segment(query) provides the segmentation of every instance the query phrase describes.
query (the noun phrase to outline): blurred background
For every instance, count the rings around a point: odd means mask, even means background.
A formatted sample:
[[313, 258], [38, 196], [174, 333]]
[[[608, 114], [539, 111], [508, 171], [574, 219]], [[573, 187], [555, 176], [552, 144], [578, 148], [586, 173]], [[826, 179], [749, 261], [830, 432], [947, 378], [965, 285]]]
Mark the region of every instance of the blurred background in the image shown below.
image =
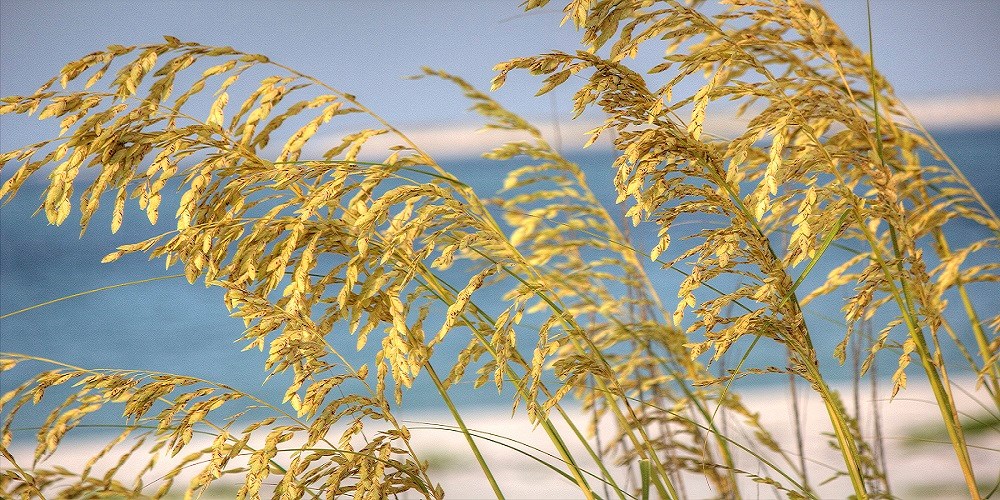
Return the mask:
[[[488, 197], [502, 180], [475, 157], [484, 150], [474, 131], [480, 123], [454, 88], [437, 80], [408, 80], [424, 66], [444, 69], [488, 90], [495, 63], [552, 50], [576, 51], [579, 35], [569, 24], [558, 27], [563, 16], [559, 3], [524, 14], [516, 1], [355, 2], [351, 1], [89, 2], [4, 0], [0, 5], [0, 95], [29, 94], [68, 62], [111, 44], [158, 43], [163, 34], [211, 45], [230, 45], [242, 51], [260, 53], [350, 93], [410, 135]], [[273, 396], [282, 388], [261, 387], [260, 355], [238, 353], [242, 322], [229, 317], [218, 292], [176, 277], [81, 296], [0, 320], [0, 350], [33, 354], [87, 367], [147, 368], [209, 378]], [[872, 5], [876, 63], [905, 101], [990, 201], [998, 209], [996, 164], [1000, 133], [1000, 5], [993, 0], [907, 1], [873, 0]], [[168, 230], [170, 217], [153, 229], [141, 214], [133, 214], [116, 236], [108, 232], [108, 212], [81, 238], [75, 215], [63, 227], [48, 227], [43, 214], [32, 217], [43, 185], [36, 181], [0, 210], [0, 315], [71, 294], [131, 281], [168, 276], [179, 271], [134, 255], [104, 266], [99, 259], [119, 246]], [[551, 140], [582, 165], [596, 183], [604, 182], [607, 203], [614, 203], [605, 169], [613, 155], [605, 143], [583, 152], [584, 133], [597, 117], [570, 118], [572, 84], [535, 99], [540, 80], [518, 72], [493, 97], [543, 127]], [[832, 16], [858, 45], [868, 47], [868, 27], [864, 0], [835, 0], [825, 5]], [[41, 139], [52, 132], [31, 119], [4, 116], [0, 122], [0, 150], [7, 151]], [[418, 406], [435, 404], [436, 395], [417, 392], [411, 402]], [[470, 391], [457, 396], [461, 402], [485, 404]], [[983, 297], [985, 307], [997, 310], [997, 297]], [[653, 61], [661, 55], [650, 51], [639, 56]], [[13, 380], [7, 375], [0, 382], [7, 391]], [[0, 176], [4, 180], [13, 173], [13, 163]]]

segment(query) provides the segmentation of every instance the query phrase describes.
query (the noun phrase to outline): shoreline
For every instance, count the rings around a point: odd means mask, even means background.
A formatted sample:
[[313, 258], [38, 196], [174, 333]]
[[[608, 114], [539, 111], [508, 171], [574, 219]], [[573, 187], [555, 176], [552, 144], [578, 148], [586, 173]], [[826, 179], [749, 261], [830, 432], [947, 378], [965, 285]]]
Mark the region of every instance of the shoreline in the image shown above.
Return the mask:
[[[934, 498], [963, 498], [962, 478], [948, 440], [915, 446], [911, 442], [915, 431], [932, 428], [942, 420], [927, 384], [912, 383], [889, 403], [887, 396], [879, 401], [889, 477], [894, 495], [911, 498], [926, 494]], [[443, 428], [455, 424], [444, 411], [402, 410], [396, 413], [396, 418], [412, 432], [411, 443], [421, 460], [429, 461], [431, 478], [442, 485], [447, 498], [494, 498], [493, 492], [474, 459], [462, 434]], [[581, 498], [576, 485], [519, 451], [484, 439], [476, 439], [506, 498], [536, 498], [541, 491], [550, 499]], [[819, 397], [801, 383], [798, 391], [809, 480], [820, 498], [845, 497], [853, 492], [845, 476], [818, 487], [838, 467], [840, 455], [822, 434], [830, 430], [823, 404]], [[540, 455], [523, 444], [554, 454], [555, 449], [541, 428], [533, 429], [520, 409], [512, 419], [510, 409], [464, 410], [462, 415], [468, 427], [476, 432], [502, 436], [489, 438]], [[788, 389], [749, 387], [738, 393], [749, 411], [759, 413], [761, 423], [785, 450], [795, 450], [795, 441], [791, 417], [792, 400]], [[79, 471], [92, 454], [109, 442], [96, 437], [73, 437], [72, 432], [45, 464], [65, 466]], [[980, 482], [991, 483], [989, 463], [998, 463], [996, 452], [970, 446]], [[685, 473], [677, 484], [691, 498], [705, 498], [714, 494], [707, 483], [693, 474]], [[19, 439], [10, 445], [10, 451], [22, 466], [31, 463], [34, 443]], [[749, 477], [740, 476], [742, 491], [770, 498], [774, 493], [770, 486], [754, 483]], [[736, 466], [749, 473], [768, 475], [766, 470], [744, 453], [737, 453]], [[873, 423], [870, 400], [861, 397], [862, 415], [859, 424], [865, 437], [870, 436]], [[634, 474], [608, 460], [606, 464], [622, 486], [634, 487]], [[954, 390], [960, 410], [977, 413], [975, 403], [964, 390]], [[566, 409], [580, 429], [586, 429], [593, 419], [576, 407]], [[191, 467], [178, 476], [173, 487], [185, 486], [202, 468]], [[583, 445], [566, 437], [567, 442], [575, 457], [588, 458]], [[126, 464], [122, 478], [129, 478], [128, 471], [141, 467], [146, 460], [141, 455]], [[93, 475], [102, 474], [118, 457], [113, 455], [99, 462]], [[613, 429], [609, 418], [598, 427], [606, 443]], [[734, 430], [726, 434], [737, 441], [754, 446], [754, 441]], [[963, 379], [954, 385], [973, 391], [974, 379]], [[840, 384], [833, 387], [845, 396], [850, 394], [851, 386]], [[592, 461], [579, 460], [586, 470], [597, 471]], [[600, 482], [594, 481], [590, 484], [599, 495], [604, 495]], [[556, 424], [564, 436], [571, 436], [564, 424]], [[201, 443], [197, 437], [189, 447], [194, 450]], [[845, 405], [852, 409], [853, 401], [845, 397]], [[549, 463], [558, 463], [556, 458], [542, 457]], [[0, 459], [5, 469], [10, 465], [6, 459]], [[172, 461], [165, 459], [156, 469]], [[789, 470], [783, 461], [778, 467]], [[147, 482], [157, 476], [146, 475]], [[788, 452], [797, 461], [797, 454]]]

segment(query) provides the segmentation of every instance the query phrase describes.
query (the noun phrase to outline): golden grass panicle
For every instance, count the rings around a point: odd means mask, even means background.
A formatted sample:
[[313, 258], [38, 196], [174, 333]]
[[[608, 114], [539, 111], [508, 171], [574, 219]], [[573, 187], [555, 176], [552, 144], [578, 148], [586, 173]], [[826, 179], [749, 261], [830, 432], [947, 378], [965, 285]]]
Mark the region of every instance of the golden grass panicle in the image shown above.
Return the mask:
[[[831, 356], [842, 362], [861, 322], [879, 323], [863, 372], [887, 349], [898, 360], [893, 391], [903, 388], [917, 358], [934, 392], [971, 494], [976, 495], [973, 471], [950, 389], [944, 333], [970, 353], [947, 319], [955, 306], [966, 313], [979, 356], [963, 357], [999, 399], [997, 348], [968, 293], [996, 281], [997, 264], [981, 261], [997, 251], [1000, 219], [907, 111], [865, 52], [852, 43], [818, 5], [804, 1], [734, 0], [720, 13], [700, 3], [601, 1], [566, 4], [566, 19], [581, 29], [583, 50], [518, 58], [496, 66], [495, 89], [516, 69], [544, 76], [539, 93], [580, 83], [572, 101], [576, 116], [592, 108], [605, 115], [588, 140], [614, 134], [613, 186], [625, 215], [612, 215], [590, 188], [584, 172], [547, 143], [540, 131], [461, 79], [440, 70], [423, 71], [456, 84], [492, 128], [523, 135], [484, 155], [511, 166], [496, 201], [483, 198], [387, 121], [346, 93], [259, 55], [167, 39], [161, 44], [110, 47], [72, 62], [33, 94], [0, 99], [0, 114], [59, 120], [60, 135], [0, 154], [0, 201], [15, 196], [30, 176], [49, 176], [40, 209], [52, 224], [64, 224], [77, 206], [83, 232], [102, 203], [111, 204], [111, 231], [120, 230], [134, 205], [153, 224], [168, 207], [177, 223], [169, 232], [117, 248], [105, 262], [139, 251], [183, 267], [186, 278], [223, 288], [225, 305], [244, 322], [243, 345], [268, 352], [262, 369], [289, 382], [279, 405], [223, 385], [179, 375], [55, 366], [4, 395], [3, 444], [11, 444], [14, 418], [51, 397], [50, 387], [77, 384], [71, 396], [53, 404], [37, 436], [36, 462], [52, 455], [68, 432], [104, 406], [123, 405], [126, 424], [80, 473], [38, 463], [0, 475], [4, 493], [73, 495], [98, 489], [127, 496], [168, 494], [184, 469], [201, 466], [186, 491], [198, 495], [224, 476], [239, 476], [241, 498], [349, 495], [377, 499], [411, 490], [429, 499], [443, 496], [392, 410], [420, 376], [432, 379], [497, 495], [503, 494], [447, 391], [475, 371], [474, 386], [508, 387], [552, 441], [567, 476], [592, 497], [592, 486], [551, 419], [562, 419], [600, 469], [599, 478], [624, 499], [605, 452], [642, 470], [638, 487], [665, 497], [684, 497], [683, 474], [699, 474], [724, 497], [739, 497], [740, 477], [772, 486], [795, 498], [815, 496], [804, 471], [776, 465], [768, 456], [795, 463], [730, 389], [737, 377], [784, 373], [806, 379], [823, 400], [855, 494], [863, 499], [881, 475], [868, 444], [819, 369]], [[807, 305], [847, 288], [842, 341], [830, 353], [818, 351]], [[561, 403], [570, 396], [616, 427], [602, 449], [594, 449]], [[721, 101], [733, 101], [746, 128], [732, 137], [717, 137], [711, 127]], [[789, 356], [765, 366], [743, 366], [762, 338]], [[958, 225], [982, 229], [987, 236], [953, 249], [949, 237]], [[633, 58], [652, 43], [667, 45], [661, 61], [641, 69]], [[663, 303], [661, 272], [682, 273], [674, 304]], [[371, 361], [355, 367], [335, 345], [373, 351]], [[754, 433], [748, 447], [723, 430], [736, 419]], [[648, 226], [654, 240], [638, 248], [626, 226]], [[740, 364], [717, 375], [708, 368], [742, 349]], [[125, 482], [123, 462], [145, 456], [139, 477]], [[114, 452], [122, 458], [102, 479], [91, 471]], [[4, 354], [0, 367], [6, 373], [34, 357]], [[829, 262], [828, 280], [815, 284], [809, 275], [820, 261]], [[688, 239], [671, 230], [695, 220], [701, 228]], [[331, 146], [316, 139], [335, 126], [345, 131]], [[764, 471], [749, 473], [736, 466], [744, 453]], [[167, 188], [181, 192], [177, 207], [162, 206]], [[392, 144], [382, 151], [372, 141], [383, 135]], [[161, 481], [154, 493], [144, 480], [156, 475]], [[460, 346], [453, 360], [443, 354], [450, 344]], [[677, 95], [692, 80], [698, 90]], [[173, 459], [165, 474], [156, 464]]]

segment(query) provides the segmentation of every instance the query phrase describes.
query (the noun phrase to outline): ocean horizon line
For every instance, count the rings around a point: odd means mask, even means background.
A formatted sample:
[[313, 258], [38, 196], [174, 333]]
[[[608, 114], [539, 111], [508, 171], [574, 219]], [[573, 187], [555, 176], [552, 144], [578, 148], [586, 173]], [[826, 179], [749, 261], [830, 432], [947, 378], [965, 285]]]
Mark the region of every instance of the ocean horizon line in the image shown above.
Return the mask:
[[[485, 129], [482, 119], [467, 119], [435, 124], [421, 123], [401, 124], [397, 126], [411, 141], [436, 158], [450, 159], [473, 158], [488, 152], [508, 142], [529, 140], [530, 136], [525, 132], [496, 129]], [[1000, 94], [982, 95], [981, 94], [935, 97], [904, 103], [920, 125], [931, 132], [942, 132], [1000, 127]], [[587, 118], [562, 121], [539, 117], [527, 121], [539, 130], [546, 141], [562, 153], [576, 153], [588, 150], [614, 150], [611, 136], [605, 133], [589, 147], [584, 147], [593, 131], [603, 124], [602, 120]], [[713, 113], [710, 107], [703, 126], [704, 134], [724, 138], [735, 138], [745, 131], [749, 116], [737, 116], [736, 111], [720, 110]], [[346, 130], [337, 130], [318, 135], [306, 148], [303, 156], [321, 156], [324, 151], [340, 144], [342, 137], [351, 132]], [[401, 142], [399, 137], [384, 134], [371, 138], [365, 145], [363, 156], [377, 161], [378, 154]]]

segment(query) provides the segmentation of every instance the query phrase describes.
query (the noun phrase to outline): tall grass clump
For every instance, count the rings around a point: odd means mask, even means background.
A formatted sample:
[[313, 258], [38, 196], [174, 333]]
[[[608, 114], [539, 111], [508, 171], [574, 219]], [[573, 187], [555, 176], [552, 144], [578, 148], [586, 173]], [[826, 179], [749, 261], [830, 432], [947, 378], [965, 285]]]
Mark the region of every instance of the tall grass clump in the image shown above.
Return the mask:
[[[163, 44], [109, 47], [72, 62], [31, 95], [2, 98], [0, 113], [60, 120], [60, 135], [3, 154], [0, 199], [8, 201], [32, 175], [49, 177], [41, 208], [51, 224], [64, 224], [77, 206], [82, 232], [101, 204], [112, 205], [111, 231], [118, 231], [131, 204], [156, 224], [165, 187], [182, 191], [173, 231], [117, 248], [104, 262], [138, 251], [180, 266], [188, 280], [222, 288], [231, 314], [245, 320], [244, 347], [268, 351], [263, 370], [290, 382], [280, 405], [213, 381], [165, 373], [86, 368], [25, 354], [3, 353], [2, 371], [31, 370], [26, 382], [2, 395], [4, 467], [0, 488], [10, 497], [164, 496], [186, 468], [200, 471], [182, 489], [195, 496], [222, 478], [236, 478], [239, 498], [445, 496], [396, 413], [415, 379], [431, 380], [498, 499], [504, 490], [448, 391], [463, 379], [513, 394], [512, 405], [551, 439], [556, 455], [543, 460], [588, 498], [684, 498], [684, 477], [698, 476], [721, 498], [742, 498], [748, 478], [793, 498], [817, 497], [804, 463], [770, 435], [739, 399], [733, 380], [777, 371], [804, 383], [822, 399], [842, 463], [837, 466], [857, 498], [890, 497], [885, 465], [822, 369], [858, 351], [858, 378], [888, 354], [894, 361], [893, 396], [915, 376], [929, 383], [970, 497], [981, 497], [950, 381], [953, 373], [973, 371], [992, 411], [1000, 410], [999, 317], [982, 316], [970, 297], [997, 281], [995, 253], [1000, 219], [908, 112], [864, 51], [851, 43], [818, 4], [796, 0], [730, 0], [721, 8], [700, 2], [575, 0], [565, 6], [566, 18], [582, 32], [582, 50], [519, 58], [497, 65], [494, 89], [516, 70], [544, 76], [539, 93], [574, 85], [574, 111], [600, 110], [605, 121], [590, 134], [614, 138], [614, 188], [626, 222], [599, 202], [579, 167], [558, 153], [535, 128], [456, 76], [428, 68], [423, 75], [455, 83], [492, 128], [520, 132], [524, 138], [484, 154], [509, 170], [501, 193], [480, 194], [354, 96], [262, 56], [167, 38]], [[107, 405], [123, 411], [120, 433], [80, 471], [45, 465], [67, 432]], [[72, 387], [38, 430], [33, 462], [18, 461], [8, 450], [18, 417], [49, 397], [56, 386]], [[821, 349], [802, 312], [814, 298], [846, 292], [840, 342], [832, 352]], [[736, 138], [714, 137], [702, 127], [718, 101], [735, 101], [747, 126]], [[571, 400], [617, 429], [595, 447]], [[327, 151], [306, 156], [311, 138], [332, 124], [353, 130]], [[788, 356], [768, 366], [750, 366], [750, 351], [764, 345]], [[979, 240], [956, 246], [951, 235], [958, 224], [984, 227]], [[632, 244], [627, 227], [651, 228], [657, 240], [649, 249]], [[671, 242], [671, 227], [694, 220], [702, 227], [691, 238]], [[658, 65], [638, 68], [634, 58], [640, 50], [665, 51]], [[359, 364], [342, 339], [359, 350], [375, 344], [374, 356]], [[97, 475], [91, 467], [104, 456], [119, 457], [117, 465]], [[146, 461], [135, 478], [118, 473], [127, 461]], [[679, 288], [661, 297], [664, 278], [683, 274]], [[368, 142], [376, 136], [390, 136], [394, 145], [382, 151]], [[455, 357], [436, 349], [449, 341], [465, 345]], [[639, 479], [624, 483], [614, 470], [628, 465]], [[729, 366], [721, 375], [709, 369], [731, 351]], [[673, 94], [681, 83], [699, 83], [691, 96]], [[819, 264], [831, 271], [823, 280], [806, 279]], [[168, 473], [150, 471], [169, 456], [176, 457]], [[528, 0], [525, 9], [542, 8], [547, 0]]]

